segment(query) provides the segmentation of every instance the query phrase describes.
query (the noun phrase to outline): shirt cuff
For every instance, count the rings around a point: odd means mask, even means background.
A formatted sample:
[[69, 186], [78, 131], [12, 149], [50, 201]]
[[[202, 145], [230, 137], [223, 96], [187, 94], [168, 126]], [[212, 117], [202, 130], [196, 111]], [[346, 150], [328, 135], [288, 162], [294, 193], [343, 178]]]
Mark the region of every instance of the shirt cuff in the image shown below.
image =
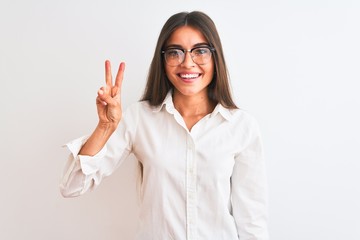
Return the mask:
[[72, 155], [74, 159], [79, 160], [82, 172], [86, 175], [90, 175], [96, 172], [100, 169], [101, 163], [107, 151], [107, 147], [105, 145], [96, 155], [92, 156], [84, 155], [79, 155], [79, 153], [82, 147], [86, 142], [88, 140], [89, 136], [83, 136], [68, 143], [64, 145], [68, 148]]

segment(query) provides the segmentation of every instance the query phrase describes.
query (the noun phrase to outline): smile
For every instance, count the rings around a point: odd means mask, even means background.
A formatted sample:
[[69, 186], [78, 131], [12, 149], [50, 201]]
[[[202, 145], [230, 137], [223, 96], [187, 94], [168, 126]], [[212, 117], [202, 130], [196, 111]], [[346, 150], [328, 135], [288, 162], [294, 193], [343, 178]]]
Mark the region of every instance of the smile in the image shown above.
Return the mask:
[[178, 74], [181, 78], [186, 79], [194, 79], [199, 77], [201, 75], [198, 73], [194, 73], [190, 74]]

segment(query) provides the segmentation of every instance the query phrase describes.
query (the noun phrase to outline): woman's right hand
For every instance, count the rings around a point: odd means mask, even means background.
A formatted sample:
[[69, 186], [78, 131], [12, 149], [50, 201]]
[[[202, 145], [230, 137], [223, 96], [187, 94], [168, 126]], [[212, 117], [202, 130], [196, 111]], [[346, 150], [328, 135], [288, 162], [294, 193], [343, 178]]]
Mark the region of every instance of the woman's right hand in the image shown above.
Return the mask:
[[121, 96], [121, 89], [125, 67], [125, 63], [123, 62], [120, 63], [114, 85], [112, 81], [111, 64], [109, 60], [105, 60], [105, 77], [106, 85], [100, 88], [98, 92], [98, 95], [96, 99], [97, 110], [99, 119], [99, 124], [104, 127], [114, 127], [116, 128], [121, 119], [122, 115]]

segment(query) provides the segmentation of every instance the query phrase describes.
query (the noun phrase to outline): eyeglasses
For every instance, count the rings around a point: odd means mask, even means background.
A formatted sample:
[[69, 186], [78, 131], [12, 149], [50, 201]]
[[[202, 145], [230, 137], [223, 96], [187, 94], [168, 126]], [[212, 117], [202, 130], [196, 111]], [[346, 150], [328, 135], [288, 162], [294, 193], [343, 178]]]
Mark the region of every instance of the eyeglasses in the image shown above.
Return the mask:
[[215, 50], [216, 49], [209, 46], [198, 46], [200, 47], [195, 47], [189, 50], [187, 50], [179, 48], [173, 48], [171, 47], [167, 49], [162, 51], [163, 52], [166, 63], [170, 66], [177, 66], [183, 63], [185, 59], [186, 52], [189, 52], [193, 62], [199, 65], [203, 65], [208, 63], [210, 61], [212, 54]]

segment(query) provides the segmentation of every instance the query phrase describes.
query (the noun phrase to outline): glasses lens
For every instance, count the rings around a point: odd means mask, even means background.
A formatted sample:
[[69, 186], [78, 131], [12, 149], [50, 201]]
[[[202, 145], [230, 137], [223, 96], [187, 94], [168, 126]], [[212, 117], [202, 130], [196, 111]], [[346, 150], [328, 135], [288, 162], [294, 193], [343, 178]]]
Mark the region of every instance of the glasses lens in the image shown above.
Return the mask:
[[182, 50], [178, 49], [169, 49], [165, 51], [165, 59], [168, 65], [172, 66], [176, 66], [182, 63], [182, 62], [184, 58], [184, 52]]
[[195, 63], [200, 65], [208, 63], [211, 58], [211, 52], [209, 48], [201, 47], [199, 48], [194, 48], [191, 53], [192, 53], [192, 58]]

